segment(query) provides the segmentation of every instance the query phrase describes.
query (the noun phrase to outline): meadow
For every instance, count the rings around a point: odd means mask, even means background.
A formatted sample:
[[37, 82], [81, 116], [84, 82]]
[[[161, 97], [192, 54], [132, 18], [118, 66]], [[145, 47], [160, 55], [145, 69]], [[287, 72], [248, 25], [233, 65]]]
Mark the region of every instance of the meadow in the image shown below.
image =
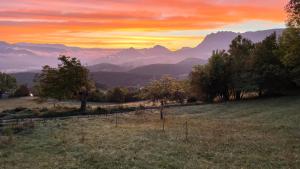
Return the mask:
[[[55, 108], [55, 106], [71, 108], [79, 108], [80, 106], [80, 102], [75, 100], [76, 101], [62, 101], [58, 102], [53, 100], [41, 101], [36, 97], [24, 97], [20, 98], [13, 98], [0, 100], [0, 112], [6, 110], [13, 109], [19, 107], [34, 109], [47, 108]], [[140, 104], [148, 106], [153, 105], [152, 103], [145, 101], [138, 101], [140, 102], [120, 103], [105, 103], [89, 102], [88, 106], [91, 108], [96, 108], [100, 106], [102, 107], [117, 106], [139, 106]]]
[[0, 137], [0, 168], [6, 169], [23, 168], [37, 169], [44, 168], [80, 169], [107, 168], [171, 168], [185, 169], [214, 168], [300, 168], [300, 97], [283, 97], [216, 104], [211, 104], [182, 107], [173, 107], [165, 109], [166, 118], [164, 128], [159, 116], [158, 110], [134, 111], [126, 114], [95, 116], [80, 118], [76, 117], [64, 120], [51, 120], [36, 122], [32, 127], [15, 134], [9, 133]]

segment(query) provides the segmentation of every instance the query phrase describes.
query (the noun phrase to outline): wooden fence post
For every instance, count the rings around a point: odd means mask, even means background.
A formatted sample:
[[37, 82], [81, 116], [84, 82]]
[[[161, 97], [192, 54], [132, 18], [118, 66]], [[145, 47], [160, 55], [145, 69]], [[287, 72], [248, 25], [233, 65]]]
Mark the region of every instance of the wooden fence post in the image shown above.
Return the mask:
[[116, 112], [115, 114], [115, 127], [119, 126], [118, 125], [118, 117]]
[[164, 116], [162, 121], [163, 125], [162, 123], [163, 131], [164, 133], [165, 131], [165, 120]]
[[186, 120], [185, 125], [185, 139], [187, 143], [188, 140], [188, 122]]

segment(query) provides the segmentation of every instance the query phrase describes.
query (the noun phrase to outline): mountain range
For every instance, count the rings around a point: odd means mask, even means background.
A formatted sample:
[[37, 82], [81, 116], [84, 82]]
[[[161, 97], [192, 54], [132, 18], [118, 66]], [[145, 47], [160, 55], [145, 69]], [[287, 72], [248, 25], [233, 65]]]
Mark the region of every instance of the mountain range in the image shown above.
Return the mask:
[[53, 66], [57, 64], [57, 57], [60, 55], [66, 55], [76, 57], [80, 59], [84, 65], [89, 66], [97, 64], [103, 66], [104, 71], [121, 72], [128, 71], [129, 69], [136, 68], [141, 66], [157, 64], [175, 64], [188, 58], [196, 58], [206, 60], [209, 58], [213, 50], [220, 49], [228, 49], [230, 42], [239, 34], [255, 42], [261, 41], [267, 36], [274, 32], [281, 36], [283, 29], [274, 29], [268, 30], [261, 31], [240, 33], [230, 32], [218, 32], [207, 35], [201, 43], [193, 48], [183, 48], [176, 51], [171, 51], [165, 47], [158, 45], [151, 48], [141, 49], [130, 48], [126, 49], [111, 49], [70, 47], [59, 44], [44, 44], [22, 43], [18, 43], [12, 44], [4, 42], [0, 42], [0, 71], [9, 72], [17, 72], [42, 69], [40, 68], [46, 64]]
[[[0, 71], [11, 72], [16, 78], [19, 84], [24, 84], [33, 85], [33, 80], [43, 65], [47, 64], [53, 66], [57, 64], [57, 56], [64, 54], [70, 56], [77, 56], [90, 71], [91, 76], [99, 86], [107, 86], [111, 87], [122, 86], [141, 86], [152, 80], [157, 79], [167, 74], [180, 79], [186, 78], [191, 71], [193, 66], [197, 65], [206, 64], [213, 50], [220, 49], [228, 50], [230, 42], [240, 33], [228, 32], [217, 32], [206, 36], [202, 42], [194, 48], [183, 48], [176, 51], [172, 51], [162, 46], [157, 45], [152, 48], [142, 49], [129, 48], [127, 49], [105, 49], [95, 48], [89, 49], [74, 47], [68, 47], [64, 45], [54, 44], [41, 44], [21, 43], [11, 44], [4, 42], [0, 42]], [[241, 33], [241, 35], [255, 42], [261, 41], [267, 36], [274, 32], [281, 36], [283, 29], [274, 29], [262, 31]]]
[[[142, 66], [134, 68], [130, 68], [128, 67], [111, 64], [104, 63], [86, 67], [90, 70], [90, 75], [96, 83], [98, 87], [103, 87], [105, 86], [109, 88], [111, 87], [124, 86], [134, 86], [136, 87], [144, 85], [152, 80], [158, 79], [164, 75], [170, 75], [176, 78], [181, 79], [187, 77], [192, 70], [193, 66], [207, 63], [206, 60], [195, 58], [188, 58], [183, 61], [179, 62], [175, 64], [154, 64]], [[31, 87], [33, 86], [34, 82], [34, 78], [38, 75], [39, 71], [26, 72], [11, 73], [16, 79], [18, 84], [26, 84]]]

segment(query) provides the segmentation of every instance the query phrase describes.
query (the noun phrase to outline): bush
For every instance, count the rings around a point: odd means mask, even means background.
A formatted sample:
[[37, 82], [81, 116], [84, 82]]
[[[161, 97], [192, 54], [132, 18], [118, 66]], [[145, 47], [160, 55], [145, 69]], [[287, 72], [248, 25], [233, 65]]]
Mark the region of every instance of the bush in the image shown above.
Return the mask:
[[108, 109], [105, 109], [101, 107], [97, 107], [93, 112], [95, 114], [105, 114], [109, 113]]
[[187, 101], [189, 103], [193, 103], [197, 102], [198, 99], [195, 97], [192, 96], [188, 98]]
[[106, 98], [105, 93], [99, 90], [94, 90], [96, 91], [91, 92], [89, 96], [88, 97], [88, 101], [93, 102], [106, 102]]
[[19, 86], [17, 90], [14, 92], [13, 96], [16, 97], [22, 97], [29, 96], [30, 95], [30, 91], [28, 87], [26, 85], [23, 85]]
[[107, 94], [107, 100], [110, 102], [122, 103], [125, 102], [125, 95], [126, 95], [124, 90], [121, 89], [123, 88], [115, 88], [113, 89], [108, 91]]

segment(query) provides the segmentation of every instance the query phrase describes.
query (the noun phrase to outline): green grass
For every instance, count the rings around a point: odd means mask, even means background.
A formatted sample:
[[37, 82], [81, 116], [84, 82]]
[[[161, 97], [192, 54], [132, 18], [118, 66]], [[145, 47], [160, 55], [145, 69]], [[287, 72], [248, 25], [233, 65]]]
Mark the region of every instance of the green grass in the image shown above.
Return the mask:
[[[194, 169], [203, 168], [300, 168], [300, 97], [283, 97], [277, 98], [196, 106], [170, 108], [166, 109], [166, 121], [165, 132], [162, 131], [162, 125], [157, 111], [146, 111], [142, 113], [133, 112], [129, 114], [118, 115], [118, 127], [115, 126], [115, 116], [105, 116], [80, 119], [54, 120], [36, 123], [35, 128], [26, 130], [12, 136], [10, 141], [7, 136], [2, 136], [2, 144], [0, 143], [0, 169], [27, 168], [33, 169], [48, 168], [77, 169], [86, 168], [156, 168], [179, 168]], [[185, 121], [188, 121], [188, 141], [185, 140]]]
[[[54, 102], [56, 106], [65, 107], [76, 108], [80, 108], [80, 102], [78, 101], [66, 101], [62, 102], [52, 101], [51, 100], [43, 102], [39, 102], [37, 98], [35, 97], [24, 97], [22, 98], [0, 99], [0, 112], [5, 111], [3, 110], [13, 109], [17, 107], [24, 107], [29, 109], [48, 108], [54, 108]], [[139, 102], [127, 103], [122, 104], [114, 103], [104, 103], [90, 102], [89, 101], [88, 106], [92, 108], [96, 108], [100, 106], [103, 107], [120, 106], [118, 105], [127, 106], [138, 106], [142, 104], [147, 106], [152, 105], [152, 103], [143, 101]]]

